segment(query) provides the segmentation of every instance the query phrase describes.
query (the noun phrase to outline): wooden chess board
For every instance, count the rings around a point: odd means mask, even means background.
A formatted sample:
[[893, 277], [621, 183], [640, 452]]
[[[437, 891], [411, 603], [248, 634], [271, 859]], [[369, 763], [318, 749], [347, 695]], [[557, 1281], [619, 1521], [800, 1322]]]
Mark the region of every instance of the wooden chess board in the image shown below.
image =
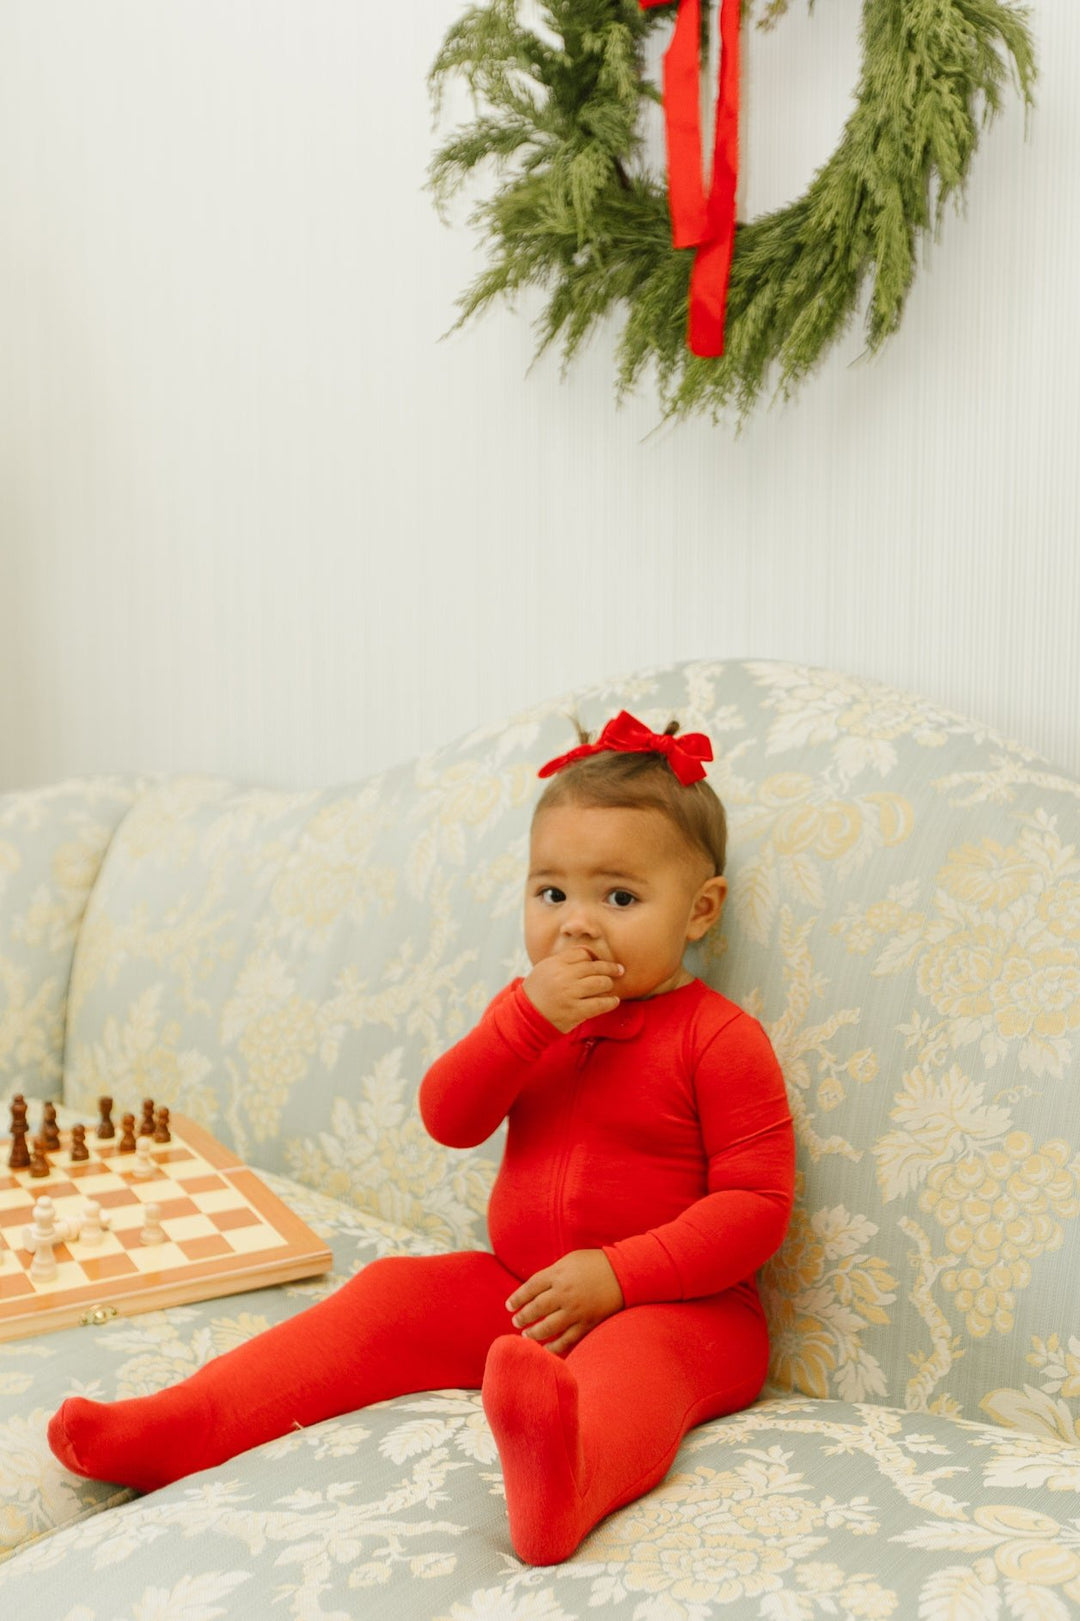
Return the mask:
[[[39, 1178], [8, 1167], [9, 1143], [0, 1143], [0, 1343], [84, 1322], [92, 1323], [317, 1275], [330, 1269], [332, 1255], [324, 1243], [233, 1154], [196, 1123], [173, 1116], [171, 1142], [152, 1145], [153, 1174], [134, 1175], [135, 1155], [118, 1153], [119, 1137], [103, 1143], [89, 1127], [86, 1134], [87, 1161], [72, 1161], [70, 1132], [62, 1132], [60, 1150], [49, 1154], [50, 1176]], [[110, 1225], [99, 1243], [91, 1247], [77, 1239], [56, 1245], [57, 1277], [47, 1282], [31, 1281], [32, 1252], [22, 1248], [24, 1227], [32, 1222], [34, 1202], [45, 1194], [53, 1201], [58, 1219], [82, 1218], [87, 1200], [96, 1200]], [[140, 1237], [146, 1204], [159, 1204], [166, 1242], [144, 1246]]]

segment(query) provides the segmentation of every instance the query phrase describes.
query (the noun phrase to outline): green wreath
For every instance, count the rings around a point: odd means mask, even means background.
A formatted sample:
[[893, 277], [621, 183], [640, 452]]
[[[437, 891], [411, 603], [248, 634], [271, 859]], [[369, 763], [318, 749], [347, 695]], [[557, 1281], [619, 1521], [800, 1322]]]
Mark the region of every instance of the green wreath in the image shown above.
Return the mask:
[[[652, 29], [671, 22], [674, 7], [642, 10], [637, 0], [542, 0], [543, 33], [522, 23], [518, 0], [490, 0], [470, 8], [447, 33], [430, 75], [436, 113], [448, 77], [462, 75], [471, 89], [476, 116], [439, 149], [431, 169], [432, 188], [441, 208], [485, 159], [497, 164], [498, 185], [471, 216], [490, 248], [488, 265], [459, 301], [459, 326], [496, 299], [535, 286], [549, 295], [538, 323], [538, 354], [559, 339], [567, 365], [597, 322], [622, 305], [627, 313], [618, 343], [618, 394], [628, 392], [651, 361], [655, 368], [665, 417], [709, 410], [715, 422], [731, 404], [744, 419], [769, 383], [788, 398], [848, 326], [869, 277], [866, 343], [872, 352], [898, 327], [915, 272], [918, 237], [939, 227], [948, 198], [962, 192], [981, 130], [1000, 109], [1009, 76], [1030, 109], [1036, 68], [1026, 8], [1010, 0], [863, 0], [861, 73], [854, 108], [837, 147], [801, 197], [783, 208], [737, 227], [722, 358], [701, 359], [688, 351], [685, 339], [692, 250], [673, 250], [666, 187], [642, 167], [642, 103], [661, 99], [644, 72], [644, 45]], [[771, 26], [790, 0], [768, 0], [759, 26]]]

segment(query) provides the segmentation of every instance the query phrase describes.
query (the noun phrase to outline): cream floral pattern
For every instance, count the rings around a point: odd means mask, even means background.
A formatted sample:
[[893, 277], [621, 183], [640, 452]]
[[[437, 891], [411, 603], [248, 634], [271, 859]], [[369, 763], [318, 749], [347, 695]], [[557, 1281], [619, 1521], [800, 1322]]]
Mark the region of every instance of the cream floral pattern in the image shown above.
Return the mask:
[[984, 1412], [999, 1423], [1056, 1437], [1080, 1447], [1080, 1337], [1070, 1334], [1064, 1342], [1058, 1333], [1052, 1333], [1046, 1341], [1034, 1336], [1026, 1361], [1041, 1376], [1039, 1386], [1026, 1382], [1022, 1389], [1000, 1389], [989, 1392], [980, 1404]]
[[829, 864], [834, 864], [837, 881], [853, 876], [881, 847], [900, 844], [911, 834], [912, 808], [902, 796], [877, 792], [846, 799], [830, 797], [830, 788], [806, 773], [792, 772], [770, 776], [760, 785], [756, 803], [733, 818], [739, 836], [758, 843], [757, 859], [740, 869], [731, 899], [747, 936], [760, 943], [767, 941], [783, 895], [792, 896], [818, 911], [824, 908]]
[[140, 791], [141, 783], [104, 779], [92, 783], [78, 782], [0, 796], [0, 1093], [48, 1096], [60, 1093], [67, 995], [75, 944], [89, 896], [116, 828]]
[[490, 1161], [457, 1155], [440, 1147], [427, 1134], [415, 1111], [405, 1112], [401, 1102], [401, 1049], [393, 1049], [360, 1084], [361, 1099], [355, 1107], [336, 1099], [328, 1132], [288, 1147], [293, 1169], [299, 1178], [388, 1221], [424, 1235], [444, 1250], [474, 1246], [482, 1230], [494, 1169]]
[[[836, 673], [783, 664], [694, 661], [567, 694], [362, 784], [294, 794], [242, 789], [214, 778], [74, 785], [0, 800], [0, 1087], [58, 1092], [88, 1110], [100, 1092], [158, 1099], [199, 1118], [251, 1160], [335, 1245], [332, 1278], [0, 1346], [0, 1547], [0, 1607], [72, 1621], [207, 1621], [212, 1615], [413, 1621], [703, 1621], [714, 1613], [772, 1621], [1063, 1621], [1080, 1612], [1080, 1351], [1073, 1306], [1080, 1253], [1080, 787], [1030, 753], [917, 698]], [[715, 741], [710, 777], [729, 809], [731, 895], [721, 930], [690, 956], [691, 967], [765, 1023], [785, 1071], [799, 1146], [797, 1206], [786, 1242], [761, 1275], [774, 1356], [761, 1402], [688, 1435], [665, 1485], [610, 1517], [562, 1568], [528, 1570], [509, 1545], [498, 1462], [477, 1392], [425, 1392], [302, 1432], [143, 1501], [63, 1474], [44, 1447], [44, 1420], [68, 1390], [109, 1397], [156, 1389], [320, 1295], [376, 1255], [484, 1245], [484, 1211], [502, 1139], [459, 1153], [432, 1144], [417, 1119], [416, 1091], [427, 1064], [468, 1029], [506, 979], [526, 968], [518, 918], [536, 766], [574, 742], [569, 713], [593, 730], [622, 706], [659, 728], [672, 716]]]
[[[222, 1614], [307, 1616], [430, 1616], [435, 1621], [516, 1617], [671, 1617], [700, 1621], [714, 1613], [774, 1618], [941, 1616], [1068, 1617], [1076, 1597], [1080, 1449], [998, 1429], [868, 1405], [775, 1400], [691, 1433], [665, 1486], [608, 1518], [564, 1567], [529, 1570], [514, 1558], [506, 1538], [498, 1467], [478, 1394], [450, 1392], [404, 1399], [282, 1438], [226, 1467], [41, 1539], [0, 1570], [0, 1597], [38, 1603], [43, 1614], [72, 1615], [70, 1594], [82, 1594], [88, 1621], [114, 1617], [118, 1585], [134, 1608], [152, 1595], [172, 1621], [244, 1575], [251, 1584]], [[955, 1607], [955, 1594], [985, 1597], [986, 1609]]]
[[850, 906], [836, 929], [847, 936], [850, 949], [867, 954], [884, 935], [888, 943], [877, 954], [872, 972], [883, 976], [915, 966], [917, 988], [939, 1016], [940, 1023], [924, 1027], [922, 1038], [928, 1047], [943, 1040], [955, 1050], [976, 1042], [988, 1067], [997, 1064], [1016, 1043], [1018, 1066], [1034, 1075], [1063, 1076], [1080, 1038], [1080, 849], [1062, 839], [1055, 821], [1041, 813], [1020, 820], [1021, 835], [1007, 847], [990, 838], [954, 849], [939, 874], [930, 918], [906, 904], [916, 893], [910, 883], [864, 913]]
[[864, 1217], [853, 1216], [842, 1207], [809, 1212], [799, 1199], [785, 1245], [762, 1272], [762, 1293], [769, 1309], [772, 1340], [772, 1375], [777, 1389], [794, 1389], [825, 1397], [832, 1386], [846, 1398], [856, 1400], [884, 1393], [885, 1383], [879, 1362], [862, 1346], [861, 1335], [870, 1325], [890, 1322], [886, 1308], [896, 1300], [896, 1281], [882, 1258], [868, 1254], [864, 1247], [878, 1229]]
[[[1035, 1145], [1028, 1133], [1012, 1130], [1009, 1111], [984, 1102], [984, 1092], [954, 1065], [944, 1077], [932, 1079], [918, 1069], [912, 1072], [892, 1114], [899, 1128], [879, 1140], [874, 1150], [887, 1200], [919, 1186], [918, 1210], [933, 1217], [947, 1252], [939, 1266], [942, 1287], [952, 1295], [969, 1336], [978, 1337], [1013, 1329], [1017, 1291], [1031, 1283], [1033, 1261], [1064, 1244], [1065, 1224], [1080, 1214], [1080, 1159], [1062, 1139]], [[916, 1223], [909, 1217], [906, 1231], [917, 1232]]]
[[[628, 1593], [664, 1593], [678, 1601], [706, 1606], [728, 1604], [741, 1597], [756, 1597], [780, 1589], [783, 1576], [828, 1544], [828, 1530], [845, 1530], [856, 1536], [872, 1536], [881, 1529], [869, 1501], [862, 1497], [840, 1502], [830, 1496], [820, 1499], [808, 1492], [804, 1475], [792, 1469], [792, 1453], [776, 1446], [747, 1452], [738, 1466], [724, 1470], [700, 1464], [678, 1475], [666, 1493], [637, 1504], [619, 1518], [617, 1540], [611, 1525], [593, 1539], [621, 1565], [620, 1584]], [[689, 1527], [697, 1545], [689, 1544], [693, 1557], [687, 1561]]]
[[894, 771], [899, 759], [897, 741], [908, 736], [924, 748], [941, 749], [950, 735], [986, 735], [959, 717], [929, 704], [925, 700], [830, 671], [802, 666], [752, 663], [747, 667], [768, 693], [761, 706], [776, 716], [768, 725], [767, 752], [774, 755], [811, 745], [828, 745], [827, 769], [847, 783], [866, 771], [884, 777]]

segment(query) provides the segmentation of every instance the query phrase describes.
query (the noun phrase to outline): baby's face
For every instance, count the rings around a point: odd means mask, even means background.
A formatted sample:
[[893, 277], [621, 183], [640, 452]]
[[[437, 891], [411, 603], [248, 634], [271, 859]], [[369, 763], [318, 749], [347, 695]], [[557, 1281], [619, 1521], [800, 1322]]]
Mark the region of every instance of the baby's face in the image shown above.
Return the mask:
[[650, 809], [580, 807], [566, 805], [544, 809], [534, 818], [525, 901], [525, 945], [532, 965], [571, 946], [585, 946], [597, 957], [621, 963], [625, 971], [615, 987], [620, 998], [649, 997], [691, 982], [681, 962], [688, 941], [700, 938], [718, 917], [726, 891], [725, 879], [711, 875], [704, 856], [686, 848], [675, 827], [661, 812]]

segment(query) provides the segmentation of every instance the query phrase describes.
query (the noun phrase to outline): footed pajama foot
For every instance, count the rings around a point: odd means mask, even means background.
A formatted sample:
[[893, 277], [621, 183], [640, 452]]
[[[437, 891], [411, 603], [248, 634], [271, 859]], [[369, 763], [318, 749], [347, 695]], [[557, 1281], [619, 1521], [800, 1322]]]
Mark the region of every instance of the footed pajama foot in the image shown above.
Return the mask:
[[61, 1463], [75, 1474], [148, 1492], [222, 1460], [212, 1450], [213, 1431], [205, 1419], [200, 1402], [189, 1399], [180, 1406], [170, 1389], [156, 1394], [108, 1404], [73, 1397], [66, 1400], [48, 1423], [48, 1445]]
[[511, 1539], [518, 1556], [531, 1565], [554, 1564], [570, 1557], [599, 1516], [589, 1511], [583, 1487], [584, 1461], [579, 1437], [577, 1380], [565, 1362], [532, 1340], [505, 1335], [494, 1342], [487, 1358], [482, 1391], [483, 1404], [496, 1441], [504, 1473]]

